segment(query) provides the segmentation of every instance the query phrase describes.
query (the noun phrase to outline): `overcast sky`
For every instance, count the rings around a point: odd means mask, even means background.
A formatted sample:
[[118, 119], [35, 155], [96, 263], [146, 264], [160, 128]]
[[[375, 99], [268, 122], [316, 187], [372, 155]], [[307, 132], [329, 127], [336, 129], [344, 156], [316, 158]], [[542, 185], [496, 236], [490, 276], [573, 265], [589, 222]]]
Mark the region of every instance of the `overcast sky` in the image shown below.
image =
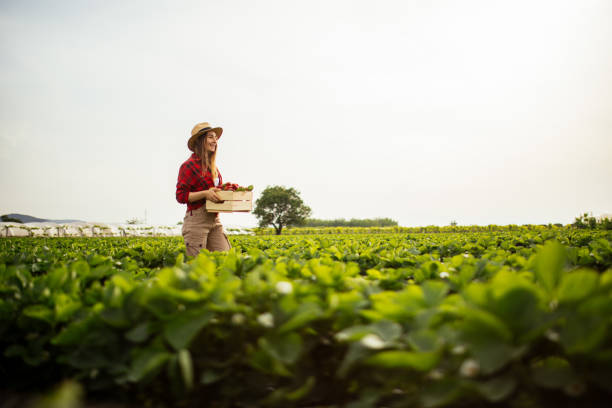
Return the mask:
[[[467, 224], [570, 223], [581, 212], [612, 213], [612, 2], [607, 0], [541, 0], [264, 1], [52, 1], [2, 0], [0, 10], [0, 213], [24, 213], [42, 218], [113, 222], [147, 216], [148, 223], [172, 225], [183, 219], [185, 207], [174, 199], [179, 165], [190, 156], [185, 143], [194, 124], [205, 121], [224, 128], [217, 159], [224, 180], [255, 187], [255, 196], [270, 184], [295, 187], [318, 219], [391, 217], [404, 226]], [[223, 214], [224, 224], [254, 226], [257, 220], [251, 214]]]

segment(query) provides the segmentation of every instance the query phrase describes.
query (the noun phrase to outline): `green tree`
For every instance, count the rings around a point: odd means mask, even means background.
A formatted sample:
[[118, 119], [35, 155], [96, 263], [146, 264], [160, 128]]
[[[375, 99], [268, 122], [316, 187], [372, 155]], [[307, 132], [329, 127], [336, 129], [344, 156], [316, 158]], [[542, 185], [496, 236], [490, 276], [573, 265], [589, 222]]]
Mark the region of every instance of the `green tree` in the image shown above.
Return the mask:
[[273, 226], [277, 236], [281, 234], [283, 227], [302, 225], [310, 215], [311, 211], [310, 207], [306, 206], [300, 196], [298, 191], [293, 188], [286, 188], [282, 186], [268, 186], [262, 193], [260, 197], [256, 202], [253, 214], [258, 218], [260, 227]]

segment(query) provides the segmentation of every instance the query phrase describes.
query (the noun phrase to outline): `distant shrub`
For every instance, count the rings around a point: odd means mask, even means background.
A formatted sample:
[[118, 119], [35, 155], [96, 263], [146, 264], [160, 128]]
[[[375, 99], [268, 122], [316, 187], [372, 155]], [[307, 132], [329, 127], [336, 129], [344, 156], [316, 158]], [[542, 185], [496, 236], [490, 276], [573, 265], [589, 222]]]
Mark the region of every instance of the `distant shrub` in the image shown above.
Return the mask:
[[337, 219], [327, 220], [310, 218], [306, 220], [306, 222], [302, 227], [390, 227], [397, 226], [398, 222], [389, 218], [361, 219], [356, 219], [354, 218], [349, 220], [341, 219]]
[[575, 228], [582, 229], [591, 229], [612, 230], [612, 219], [605, 217], [598, 219], [587, 213], [585, 213], [575, 218], [575, 222], [571, 225]]

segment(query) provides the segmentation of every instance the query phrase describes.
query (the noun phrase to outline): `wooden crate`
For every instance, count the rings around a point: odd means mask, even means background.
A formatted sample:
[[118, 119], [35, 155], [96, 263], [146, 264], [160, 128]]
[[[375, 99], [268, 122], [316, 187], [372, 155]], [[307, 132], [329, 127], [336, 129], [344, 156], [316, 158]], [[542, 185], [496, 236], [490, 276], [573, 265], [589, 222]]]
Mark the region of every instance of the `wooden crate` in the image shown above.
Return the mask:
[[217, 195], [225, 202], [219, 203], [215, 203], [208, 200], [206, 202], [206, 210], [210, 212], [250, 212], [252, 209], [252, 191], [216, 191]]

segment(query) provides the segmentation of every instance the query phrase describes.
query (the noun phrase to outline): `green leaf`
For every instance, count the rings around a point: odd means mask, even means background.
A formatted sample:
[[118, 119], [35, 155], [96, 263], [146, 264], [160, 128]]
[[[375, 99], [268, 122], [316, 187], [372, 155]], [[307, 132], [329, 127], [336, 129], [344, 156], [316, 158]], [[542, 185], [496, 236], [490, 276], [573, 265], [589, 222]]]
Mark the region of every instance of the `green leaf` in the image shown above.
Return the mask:
[[176, 258], [175, 261], [175, 266], [178, 267], [182, 267], [182, 266], [184, 263], [184, 255], [183, 253], [179, 253]]
[[133, 361], [128, 374], [128, 380], [134, 382], [139, 382], [155, 375], [172, 356], [170, 353], [157, 349], [145, 349], [140, 351]]
[[373, 311], [366, 310], [361, 313], [372, 319], [385, 319], [393, 321], [401, 321], [412, 317], [426, 306], [424, 299], [423, 291], [421, 287], [416, 285], [410, 285], [400, 292], [387, 291], [373, 294], [369, 297], [372, 302], [372, 308], [375, 313], [370, 313]]
[[90, 316], [81, 320], [75, 320], [67, 326], [57, 335], [51, 339], [51, 343], [55, 345], [66, 346], [79, 344], [86, 335], [89, 334], [96, 318], [95, 316]]
[[183, 349], [178, 352], [178, 360], [181, 371], [182, 378], [186, 389], [190, 391], [193, 387], [193, 376], [194, 378], [193, 369], [193, 365], [190, 352], [186, 349]]
[[339, 341], [356, 341], [360, 339], [368, 334], [372, 333], [372, 327], [369, 325], [357, 325], [345, 329], [337, 333], [334, 337]]
[[612, 313], [612, 298], [603, 295], [587, 298], [577, 307], [568, 312], [565, 326], [560, 331], [560, 339], [561, 343], [569, 354], [582, 353], [589, 353], [596, 350], [605, 340], [610, 326], [610, 321], [609, 317]]
[[581, 300], [592, 294], [597, 288], [599, 280], [599, 276], [595, 271], [579, 270], [564, 275], [559, 288], [558, 295], [558, 299], [560, 303], [567, 303]]
[[100, 317], [104, 322], [113, 327], [120, 328], [125, 328], [130, 327], [132, 323], [128, 319], [123, 309], [115, 307], [110, 307], [105, 309], [100, 312]]
[[258, 344], [264, 350], [272, 357], [286, 364], [293, 364], [298, 358], [302, 349], [302, 338], [296, 333], [289, 333], [285, 335], [277, 336], [263, 337], [259, 339]]
[[208, 324], [208, 323], [214, 315], [211, 311], [196, 311], [179, 315], [166, 323], [164, 329], [164, 335], [169, 344], [177, 351], [186, 348], [201, 329]]
[[339, 378], [345, 378], [351, 368], [360, 360], [371, 354], [371, 351], [367, 348], [363, 346], [360, 342], [356, 342], [350, 344], [349, 348], [345, 356], [336, 373]]
[[296, 401], [303, 398], [305, 396], [311, 391], [316, 383], [316, 377], [312, 376], [309, 376], [301, 387], [298, 388], [289, 393], [286, 394], [286, 398], [290, 401]]
[[[61, 288], [68, 279], [69, 274], [65, 266], [62, 266], [57, 268], [52, 269], [45, 277], [47, 284], [47, 286], [51, 291], [56, 290]], [[83, 269], [89, 272], [89, 267], [86, 262], [82, 261], [78, 261], [71, 265], [71, 270], [78, 270]]]
[[250, 355], [249, 362], [254, 368], [265, 373], [268, 373], [285, 377], [291, 377], [292, 373], [286, 368], [279, 358], [275, 358], [267, 351], [262, 349], [258, 349]]
[[39, 304], [31, 305], [25, 308], [22, 313], [26, 316], [35, 319], [41, 320], [53, 325], [55, 318], [54, 320], [55, 315], [54, 311], [46, 306]]
[[383, 341], [387, 342], [391, 342], [397, 339], [402, 334], [402, 330], [401, 326], [397, 323], [390, 321], [386, 320], [382, 320], [376, 322], [371, 325], [371, 332], [380, 336]]
[[451, 266], [458, 268], [462, 265], [465, 259], [466, 258], [462, 255], [456, 255], [451, 258]]
[[463, 314], [465, 318], [464, 324], [462, 325], [465, 334], [469, 340], [488, 339], [494, 339], [500, 341], [510, 341], [512, 338], [512, 334], [504, 322], [494, 315], [484, 310], [478, 309], [466, 309], [463, 310]]
[[167, 293], [160, 288], [154, 287], [149, 289], [146, 293], [144, 293], [139, 301], [143, 306], [149, 310], [155, 315], [162, 320], [172, 319], [177, 309], [178, 302], [165, 294]]
[[500, 369], [513, 359], [523, 354], [526, 348], [524, 347], [518, 349], [504, 343], [486, 342], [480, 343], [473, 343], [470, 350], [474, 357], [480, 365], [482, 372], [486, 375], [494, 372]]
[[412, 347], [421, 352], [431, 352], [439, 349], [444, 343], [440, 334], [434, 331], [427, 329], [423, 329], [421, 330], [415, 330], [410, 332], [408, 336], [408, 341]]
[[[436, 306], [442, 302], [449, 290], [447, 283], [436, 281], [431, 280], [423, 283], [421, 286], [423, 290], [424, 299], [426, 304], [431, 307]], [[463, 259], [463, 256], [460, 257]]]
[[291, 405], [286, 402], [288, 401], [297, 401], [307, 395], [312, 389], [316, 383], [315, 377], [313, 376], [307, 378], [305, 382], [301, 386], [296, 389], [292, 387], [283, 387], [275, 390], [266, 397], [261, 403], [263, 406], [280, 406]]
[[397, 323], [386, 320], [381, 320], [369, 325], [359, 325], [350, 327], [339, 332], [335, 336], [338, 341], [357, 341], [369, 334], [376, 334], [383, 342], [388, 343], [392, 342], [399, 338], [402, 333], [402, 327]]
[[566, 255], [565, 248], [556, 241], [548, 241], [536, 256], [535, 263], [535, 273], [537, 278], [540, 283], [547, 291], [552, 292], [557, 286], [560, 280], [561, 274], [566, 261]]
[[395, 351], [382, 351], [365, 360], [365, 364], [386, 368], [407, 368], [414, 369], [418, 371], [427, 371], [435, 367], [439, 359], [439, 354], [436, 352], [421, 352], [399, 351], [393, 350]]
[[286, 322], [278, 328], [280, 333], [284, 333], [290, 331], [295, 330], [301, 327], [314, 320], [318, 319], [323, 315], [323, 311], [321, 309], [317, 304], [313, 303], [304, 303], [298, 307], [295, 314]]
[[600, 275], [600, 284], [603, 290], [608, 290], [612, 288], [612, 269], [609, 269]]
[[81, 302], [72, 298], [64, 293], [59, 293], [54, 295], [55, 313], [57, 321], [62, 322], [68, 321], [72, 315], [78, 311], [81, 307]]
[[538, 323], [538, 318], [542, 313], [539, 306], [539, 298], [537, 292], [532, 288], [524, 286], [517, 286], [505, 291], [501, 297], [493, 301], [492, 309], [498, 317], [518, 335], [525, 333]]
[[474, 309], [464, 309], [465, 321], [459, 326], [461, 339], [468, 344], [471, 352], [478, 361], [484, 374], [492, 373], [502, 367], [514, 357], [519, 350], [514, 349], [510, 344], [512, 338], [512, 334], [505, 324], [498, 318], [486, 311]]
[[107, 261], [109, 258], [106, 257], [99, 254], [94, 253], [88, 257], [88, 262], [90, 266], [97, 266]]
[[153, 324], [150, 322], [143, 322], [127, 332], [126, 331], [125, 338], [133, 342], [138, 343], [145, 341], [153, 331]]
[[367, 305], [367, 301], [366, 301], [361, 293], [357, 291], [353, 291], [349, 292], [338, 292], [330, 294], [330, 308], [341, 310], [345, 312], [350, 313], [361, 308], [362, 307]]
[[64, 380], [62, 383], [54, 387], [51, 391], [47, 391], [45, 395], [39, 398], [34, 406], [38, 408], [79, 408], [84, 406], [83, 399], [85, 393], [83, 387], [78, 382], [71, 380]]
[[487, 305], [488, 299], [488, 289], [483, 283], [479, 282], [472, 282], [465, 287], [461, 294], [466, 301], [474, 305], [483, 307]]
[[207, 385], [214, 383], [225, 377], [227, 374], [227, 372], [223, 372], [217, 371], [211, 369], [207, 369], [202, 372], [202, 374], [200, 378], [200, 383]]

